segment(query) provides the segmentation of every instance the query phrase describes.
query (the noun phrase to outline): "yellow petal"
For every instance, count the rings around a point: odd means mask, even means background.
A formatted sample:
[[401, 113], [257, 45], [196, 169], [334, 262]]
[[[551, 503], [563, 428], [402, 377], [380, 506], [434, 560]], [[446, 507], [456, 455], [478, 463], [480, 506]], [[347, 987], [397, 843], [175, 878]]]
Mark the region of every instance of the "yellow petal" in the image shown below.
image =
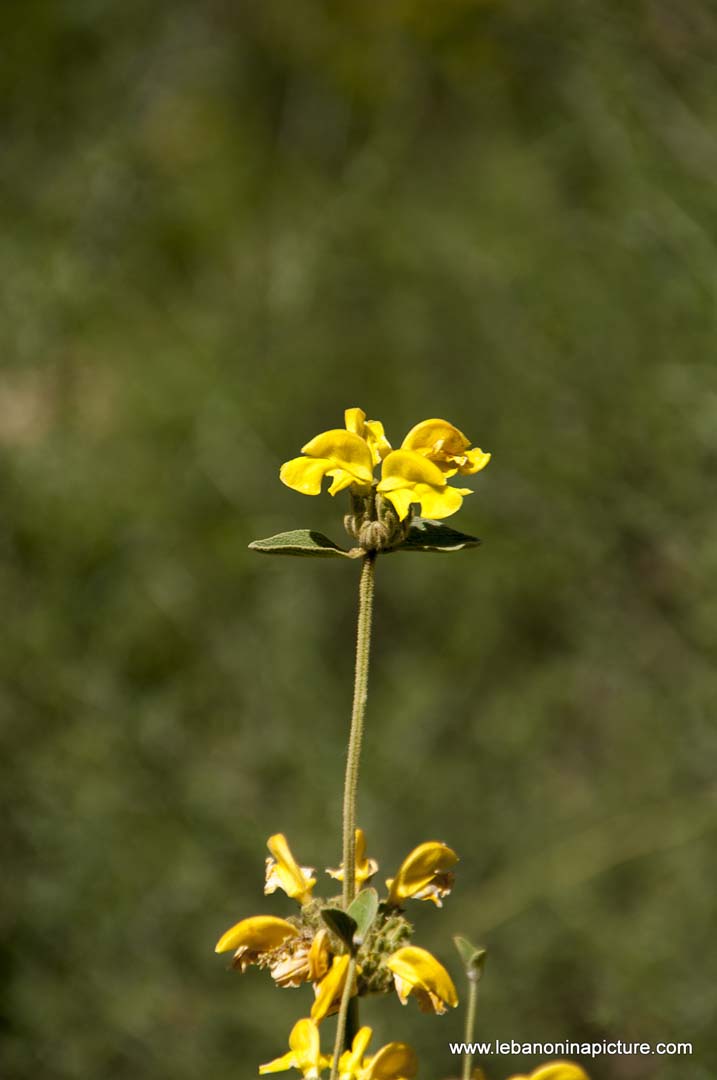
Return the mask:
[[266, 859], [266, 875], [265, 894], [271, 894], [278, 888], [282, 889], [291, 897], [303, 905], [311, 899], [311, 893], [316, 881], [312, 876], [313, 868], [299, 866], [293, 856], [283, 834], [274, 834], [267, 842], [267, 846], [274, 857]]
[[294, 1026], [289, 1038], [289, 1045], [299, 1059], [314, 1060], [319, 1056], [320, 1038], [318, 1029], [314, 1022], [308, 1018], [299, 1020]]
[[405, 437], [402, 444], [402, 448], [422, 453], [442, 451], [450, 455], [462, 454], [470, 445], [470, 441], [458, 428], [443, 419], [429, 419], [414, 426]]
[[339, 1059], [339, 1080], [355, 1080], [359, 1075], [362, 1068], [363, 1057], [372, 1036], [372, 1028], [365, 1026], [360, 1029], [353, 1040], [351, 1049], [344, 1052]]
[[407, 517], [412, 504], [419, 502], [412, 487], [404, 487], [393, 490], [387, 490], [385, 487], [382, 492], [384, 498], [388, 500], [393, 506], [400, 520], [403, 521]]
[[284, 1071], [297, 1067], [295, 1063], [295, 1056], [291, 1051], [281, 1057], [259, 1066], [259, 1074], [264, 1075], [270, 1073]]
[[491, 453], [482, 451], [479, 447], [465, 452], [466, 464], [459, 469], [460, 473], [466, 475], [472, 475], [485, 468], [491, 459]]
[[345, 985], [349, 961], [348, 955], [334, 957], [331, 969], [319, 984], [317, 994], [311, 1010], [311, 1019], [318, 1023], [337, 1008]]
[[420, 503], [422, 516], [431, 519], [442, 519], [451, 515], [461, 508], [464, 495], [472, 494], [471, 489], [460, 489], [451, 487], [447, 485], [440, 489], [417, 483], [414, 490], [416, 496], [415, 501]]
[[345, 426], [348, 431], [363, 438], [363, 431], [366, 418], [366, 414], [360, 407], [353, 407], [345, 410], [344, 414]]
[[318, 982], [325, 976], [329, 966], [328, 932], [326, 928], [320, 928], [315, 936], [308, 953], [308, 959], [309, 981], [314, 982]]
[[541, 1066], [529, 1074], [514, 1075], [510, 1080], [590, 1080], [587, 1074], [581, 1067], [569, 1062], [555, 1062]]
[[374, 464], [378, 464], [391, 450], [391, 446], [385, 436], [383, 424], [379, 421], [367, 420], [365, 412], [359, 408], [345, 409], [345, 425], [347, 430], [363, 438], [369, 446]]
[[[355, 877], [356, 883], [359, 888], [374, 876], [378, 869], [378, 865], [375, 860], [366, 858], [366, 841], [363, 829], [357, 828], [355, 832]], [[343, 864], [337, 869], [326, 869], [327, 873], [336, 880], [343, 881], [344, 873]]]
[[370, 449], [364, 439], [353, 433], [342, 429], [332, 429], [317, 436], [302, 447], [302, 452], [312, 458], [328, 459], [333, 467], [343, 468], [354, 476], [357, 481], [370, 484], [373, 478], [373, 461]]
[[402, 449], [411, 450], [425, 456], [437, 465], [446, 477], [459, 473], [466, 475], [474, 474], [486, 466], [490, 460], [491, 455], [478, 448], [470, 449], [470, 441], [458, 428], [442, 419], [431, 419], [416, 425], [408, 434], [402, 444]]
[[368, 1071], [364, 1075], [366, 1080], [410, 1080], [418, 1074], [418, 1059], [411, 1047], [406, 1044], [397, 1042], [391, 1042], [382, 1048], [370, 1059]]
[[389, 889], [388, 903], [399, 907], [406, 899], [416, 896], [432, 884], [437, 875], [444, 875], [458, 860], [456, 853], [446, 845], [440, 842], [425, 842], [414, 849], [402, 863], [394, 879], [386, 882]]
[[323, 477], [331, 466], [330, 461], [313, 458], [299, 457], [282, 464], [280, 471], [280, 480], [289, 487], [301, 493], [308, 495], [320, 495]]
[[271, 1062], [260, 1066], [259, 1071], [260, 1075], [273, 1072], [283, 1071], [293, 1068], [300, 1069], [304, 1078], [318, 1078], [323, 1068], [327, 1066], [329, 1059], [321, 1055], [318, 1029], [311, 1019], [305, 1018], [298, 1021], [293, 1028], [289, 1038], [290, 1052]]
[[334, 479], [328, 490], [328, 494], [334, 496], [357, 482], [356, 478], [349, 472], [342, 468], [332, 468], [327, 471], [327, 474]]
[[290, 937], [298, 935], [298, 929], [286, 920], [272, 916], [259, 915], [247, 918], [241, 921], [225, 932], [219, 940], [215, 948], [216, 953], [221, 953], [243, 947], [259, 952], [268, 951], [277, 947]]
[[444, 474], [436, 463], [416, 452], [404, 449], [390, 453], [383, 462], [382, 475], [377, 490], [392, 503], [402, 521], [406, 519], [411, 503], [417, 503], [425, 517], [442, 518], [450, 515], [460, 508], [463, 494], [468, 493], [467, 489], [448, 488]]
[[407, 988], [409, 993], [414, 993], [418, 990], [436, 997], [440, 1002], [452, 1007], [458, 1006], [457, 992], [449, 974], [440, 962], [426, 950], [415, 946], [405, 946], [393, 953], [386, 962], [387, 966], [402, 983], [404, 996]]
[[412, 484], [420, 483], [443, 488], [446, 484], [444, 475], [438, 466], [422, 455], [413, 451], [401, 449], [390, 453], [383, 461], [382, 470], [382, 479], [378, 486], [380, 493], [403, 485], [396, 484], [395, 480], [400, 480], [403, 484], [407, 483]]

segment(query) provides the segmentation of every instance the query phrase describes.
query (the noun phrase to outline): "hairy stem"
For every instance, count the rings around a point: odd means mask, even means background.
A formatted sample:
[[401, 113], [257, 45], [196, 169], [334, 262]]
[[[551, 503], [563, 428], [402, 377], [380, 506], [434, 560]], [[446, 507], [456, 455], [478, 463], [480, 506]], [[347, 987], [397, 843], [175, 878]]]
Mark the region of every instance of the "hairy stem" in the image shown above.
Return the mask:
[[[364, 555], [360, 580], [353, 704], [345, 774], [342, 827], [343, 869], [343, 883], [342, 900], [344, 909], [348, 908], [356, 894], [355, 867], [356, 839], [356, 813], [359, 767], [367, 699], [367, 695], [376, 552], [370, 551]], [[358, 1001], [351, 996], [357, 963], [352, 955], [338, 1014], [331, 1080], [338, 1078], [338, 1064], [341, 1053], [349, 1047], [359, 1027]]]
[[470, 1080], [473, 1059], [473, 1055], [468, 1049], [474, 1040], [478, 990], [478, 978], [472, 972], [469, 976], [469, 989], [466, 1018], [464, 1041], [466, 1048], [463, 1059], [462, 1074], [462, 1080]]
[[356, 811], [359, 767], [366, 709], [376, 552], [370, 551], [364, 555], [359, 587], [359, 599], [354, 690], [351, 725], [347, 755], [343, 804], [343, 907], [347, 908], [356, 895], [355, 877], [356, 821]]
[[[342, 995], [337, 1021], [336, 1035], [331, 1070], [330, 1080], [338, 1080], [339, 1060], [342, 1052], [350, 1047], [350, 1042], [353, 1037], [347, 1029], [347, 1018], [351, 1001], [356, 971], [356, 961], [355, 956], [351, 956], [347, 970], [347, 976]], [[358, 1012], [355, 1006], [354, 1013], [356, 1027], [358, 1022]]]

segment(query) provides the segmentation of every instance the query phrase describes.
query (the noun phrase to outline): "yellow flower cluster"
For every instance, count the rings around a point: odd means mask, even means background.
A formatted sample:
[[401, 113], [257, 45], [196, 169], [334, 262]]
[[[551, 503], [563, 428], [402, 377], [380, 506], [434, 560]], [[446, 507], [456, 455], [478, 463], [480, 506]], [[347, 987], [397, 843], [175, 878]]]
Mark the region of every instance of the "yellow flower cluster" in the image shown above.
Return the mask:
[[[313, 985], [315, 997], [310, 1016], [298, 1021], [291, 1033], [288, 1053], [261, 1067], [261, 1074], [297, 1067], [305, 1077], [320, 1077], [322, 1069], [330, 1067], [332, 1061], [320, 1052], [318, 1024], [338, 1009], [349, 972], [349, 956], [314, 917], [317, 901], [312, 896], [316, 880], [313, 868], [301, 866], [293, 856], [284, 834], [275, 834], [266, 842], [271, 854], [266, 861], [265, 894], [280, 889], [301, 905], [303, 918], [258, 915], [243, 919], [224, 933], [216, 945], [216, 953], [234, 952], [233, 967], [243, 973], [251, 963], [268, 967], [278, 987], [297, 987], [307, 982]], [[457, 854], [440, 841], [422, 843], [410, 853], [386, 884], [388, 893], [380, 906], [382, 925], [398, 920], [403, 941], [410, 930], [403, 930], [402, 907], [408, 899], [429, 900], [440, 906], [454, 881], [450, 869], [458, 860]], [[389, 987], [392, 982], [402, 1005], [413, 995], [422, 1011], [439, 1014], [458, 1004], [456, 989], [445, 967], [425, 949], [402, 944], [386, 955], [367, 955], [372, 964], [382, 967]], [[365, 1057], [371, 1031], [363, 1027], [339, 1062], [339, 1080], [408, 1080], [416, 1075], [417, 1063], [413, 1051], [403, 1043], [389, 1043], [372, 1056]], [[356, 829], [355, 881], [362, 887], [378, 872], [378, 863], [366, 856], [366, 841], [362, 830]], [[326, 871], [333, 879], [343, 880], [344, 866]], [[359, 985], [353, 985], [352, 994], [359, 993]]]
[[[416, 505], [425, 517], [439, 519], [449, 516], [460, 508], [464, 496], [471, 493], [470, 489], [449, 486], [447, 480], [457, 474], [471, 475], [483, 469], [492, 456], [478, 448], [472, 448], [469, 439], [456, 427], [443, 419], [429, 419], [418, 424], [409, 431], [398, 450], [393, 450], [385, 435], [381, 421], [368, 420], [362, 409], [352, 408], [345, 411], [345, 428], [326, 431], [311, 439], [302, 449], [303, 456], [287, 461], [280, 469], [280, 479], [288, 486], [306, 495], [319, 495], [324, 476], [332, 478], [329, 494], [334, 495], [346, 489], [359, 496], [366, 496], [372, 488], [392, 505], [401, 521], [408, 517], [411, 507]], [[374, 481], [374, 468], [381, 464], [381, 479]]]

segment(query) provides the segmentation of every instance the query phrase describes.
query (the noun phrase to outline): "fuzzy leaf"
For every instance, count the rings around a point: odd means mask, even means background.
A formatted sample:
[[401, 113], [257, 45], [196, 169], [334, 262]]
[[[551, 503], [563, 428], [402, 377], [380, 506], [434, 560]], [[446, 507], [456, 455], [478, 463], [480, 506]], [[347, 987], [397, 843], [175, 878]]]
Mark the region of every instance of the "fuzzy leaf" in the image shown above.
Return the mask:
[[359, 893], [348, 908], [347, 913], [356, 923], [355, 939], [357, 944], [363, 943], [367, 933], [374, 921], [378, 910], [378, 892], [373, 888], [366, 888]]
[[420, 518], [416, 518], [411, 523], [407, 537], [403, 542], [390, 550], [400, 551], [450, 552], [478, 546], [481, 542], [478, 538], [462, 533], [439, 522]]
[[324, 908], [321, 912], [321, 916], [327, 925], [349, 948], [353, 947], [354, 934], [356, 933], [357, 925], [356, 921], [346, 912], [338, 908]]
[[248, 545], [251, 550], [270, 555], [286, 555], [302, 557], [313, 557], [330, 558], [334, 557], [351, 558], [356, 557], [346, 550], [341, 548], [328, 538], [317, 531], [306, 529], [299, 529], [282, 533], [266, 538], [253, 541]]

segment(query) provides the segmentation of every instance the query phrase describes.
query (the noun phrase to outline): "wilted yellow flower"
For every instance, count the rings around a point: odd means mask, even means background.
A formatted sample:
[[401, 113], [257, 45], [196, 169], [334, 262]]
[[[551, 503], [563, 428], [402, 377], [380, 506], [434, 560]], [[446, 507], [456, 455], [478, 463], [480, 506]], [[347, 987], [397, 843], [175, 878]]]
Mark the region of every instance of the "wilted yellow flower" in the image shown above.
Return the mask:
[[382, 477], [377, 486], [377, 491], [390, 501], [402, 521], [407, 517], [412, 504], [418, 504], [422, 515], [427, 518], [440, 519], [452, 515], [461, 507], [464, 496], [472, 493], [470, 489], [454, 488], [447, 484], [446, 477], [437, 464], [415, 451], [400, 449], [387, 455], [382, 464]]
[[314, 872], [313, 868], [299, 866], [294, 858], [283, 834], [275, 834], [268, 839], [267, 845], [273, 857], [266, 858], [266, 881], [264, 890], [265, 894], [270, 894], [281, 888], [291, 897], [303, 905], [311, 899], [311, 892], [317, 880], [311, 876]]
[[458, 861], [458, 857], [454, 851], [441, 842], [425, 842], [414, 849], [402, 863], [394, 879], [387, 879], [386, 884], [389, 889], [387, 904], [400, 907], [409, 898], [433, 901], [438, 907], [442, 906], [442, 897], [450, 893], [454, 877], [448, 870]]
[[370, 1027], [362, 1027], [353, 1040], [351, 1050], [344, 1052], [339, 1060], [339, 1080], [411, 1080], [417, 1073], [418, 1063], [415, 1053], [407, 1044], [394, 1042], [388, 1044], [368, 1059], [363, 1058], [372, 1034]]
[[[318, 1023], [339, 1008], [340, 1003], [346, 981], [349, 964], [349, 955], [334, 956], [331, 968], [318, 984], [316, 996], [311, 1012], [311, 1019]], [[352, 995], [356, 993], [355, 985], [352, 991]]]
[[529, 1074], [514, 1075], [510, 1080], [589, 1080], [588, 1076], [584, 1070], [576, 1064], [568, 1062], [555, 1062], [540, 1066]]
[[458, 1003], [457, 992], [448, 972], [432, 954], [426, 950], [415, 946], [405, 946], [393, 953], [386, 962], [387, 966], [393, 973], [396, 990], [400, 1001], [405, 1005], [410, 994], [415, 996], [422, 1012], [444, 1014], [447, 1006], [456, 1007]]
[[[361, 889], [365, 883], [373, 877], [378, 869], [378, 863], [373, 859], [366, 858], [366, 841], [363, 829], [357, 828], [355, 832], [355, 878], [357, 891]], [[333, 878], [342, 882], [344, 878], [343, 862], [338, 869], [327, 869], [327, 873]]]
[[306, 1080], [316, 1080], [324, 1069], [330, 1066], [331, 1058], [320, 1053], [320, 1038], [317, 1026], [311, 1019], [305, 1018], [300, 1020], [294, 1025], [289, 1038], [290, 1051], [281, 1057], [259, 1067], [259, 1075], [288, 1070], [294, 1068], [299, 1069]]
[[371, 451], [374, 464], [378, 464], [392, 449], [385, 435], [383, 424], [379, 421], [366, 420], [366, 414], [359, 408], [350, 408], [345, 411], [345, 423], [346, 429], [364, 439], [367, 443]]
[[328, 942], [328, 931], [322, 927], [315, 935], [312, 941], [291, 939], [285, 949], [280, 950], [276, 956], [268, 961], [272, 977], [279, 987], [297, 987], [308, 981], [316, 983], [322, 979], [328, 970], [330, 957]]
[[429, 419], [418, 424], [405, 436], [401, 449], [417, 452], [436, 464], [447, 477], [457, 473], [468, 475], [473, 474], [483, 469], [491, 459], [491, 454], [483, 451], [479, 448], [469, 449], [470, 441], [458, 428], [443, 419]]
[[333, 479], [328, 491], [332, 496], [349, 487], [357, 491], [367, 491], [373, 480], [374, 448], [378, 454], [378, 445], [384, 429], [378, 422], [367, 422], [378, 426], [375, 431], [366, 427], [365, 416], [361, 410], [353, 409], [346, 412], [347, 426], [349, 420], [355, 428], [365, 427], [371, 442], [353, 430], [333, 429], [319, 434], [302, 447], [303, 456], [291, 460], [281, 465], [280, 478], [288, 487], [308, 495], [318, 495], [321, 491], [322, 479], [327, 475]]
[[239, 922], [223, 934], [214, 950], [219, 953], [235, 950], [233, 966], [242, 972], [261, 955], [279, 947], [289, 938], [299, 935], [297, 928], [287, 921], [278, 917], [261, 915], [247, 918]]

